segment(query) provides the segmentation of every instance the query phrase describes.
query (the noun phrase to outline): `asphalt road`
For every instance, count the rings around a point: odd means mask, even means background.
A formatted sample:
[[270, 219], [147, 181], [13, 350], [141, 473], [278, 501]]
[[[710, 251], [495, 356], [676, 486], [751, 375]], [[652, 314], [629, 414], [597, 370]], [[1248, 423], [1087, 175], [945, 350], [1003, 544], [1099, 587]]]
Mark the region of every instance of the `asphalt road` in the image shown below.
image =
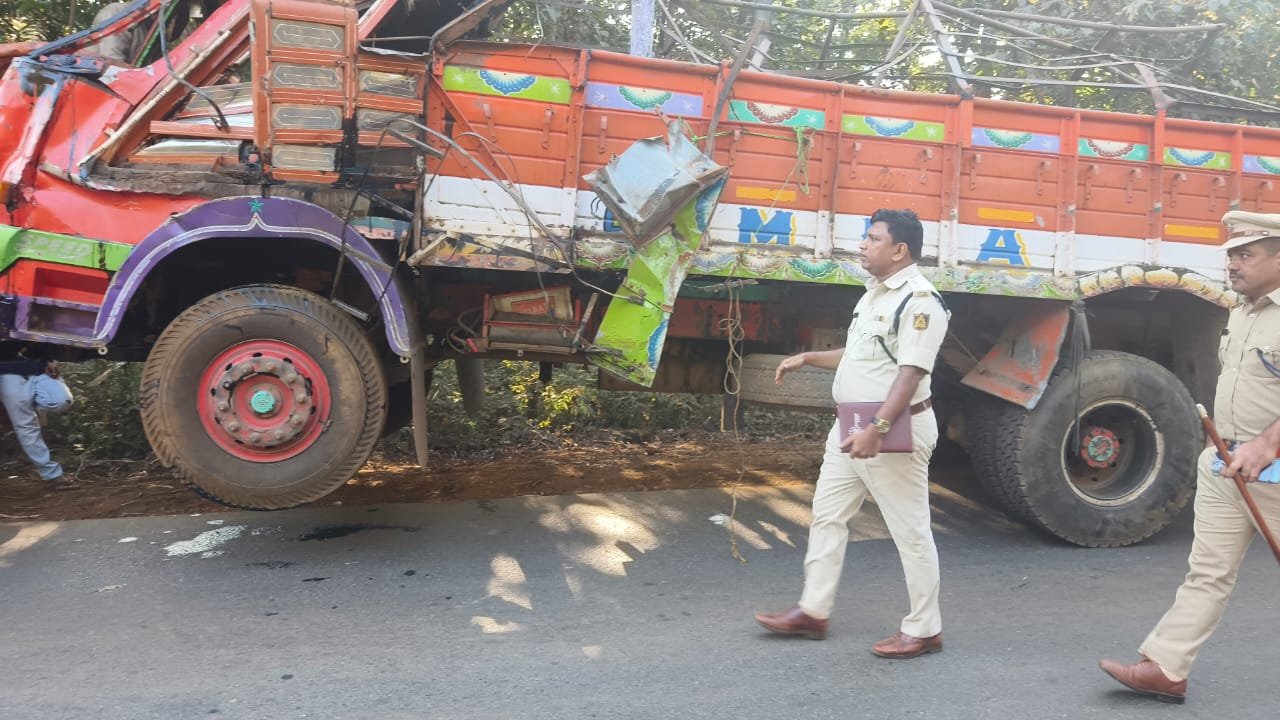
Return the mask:
[[717, 490], [529, 498], [457, 504], [311, 508], [285, 512], [0, 525], [0, 642], [6, 666], [0, 677], [0, 712], [6, 720], [70, 718], [135, 720], [201, 718], [938, 718], [1195, 718], [1272, 720], [1280, 715], [1276, 677], [1280, 574], [1259, 541], [1251, 551], [1226, 619], [1201, 656], [1183, 708], [1159, 704], [1122, 691], [1095, 668], [1099, 657], [1129, 658], [1180, 582], [1191, 535], [1189, 516], [1148, 543], [1116, 551], [1082, 550], [1042, 538], [941, 487], [934, 495], [936, 532], [942, 558], [946, 652], [909, 661], [886, 661], [870, 655], [869, 645], [895, 630], [906, 605], [899, 564], [873, 506], [863, 510], [827, 641], [769, 637], [752, 622], [753, 611], [787, 607], [798, 597], [810, 488], [798, 487], [739, 492], [736, 534], [745, 565], [732, 558], [728, 529], [710, 519], [731, 510], [730, 494]]

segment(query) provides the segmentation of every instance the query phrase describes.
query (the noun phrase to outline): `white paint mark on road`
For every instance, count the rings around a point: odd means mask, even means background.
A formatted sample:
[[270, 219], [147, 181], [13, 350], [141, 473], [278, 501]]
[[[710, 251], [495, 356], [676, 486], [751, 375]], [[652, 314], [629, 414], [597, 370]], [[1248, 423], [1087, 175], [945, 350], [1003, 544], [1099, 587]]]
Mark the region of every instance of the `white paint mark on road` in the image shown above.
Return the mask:
[[125, 587], [125, 584], [115, 584], [111, 585], [105, 586], [94, 591], [98, 593], [106, 592], [110, 592]]
[[709, 517], [708, 520], [713, 523], [722, 526], [726, 526], [730, 521], [730, 517], [727, 515], [722, 513], [718, 513]]
[[207, 524], [216, 526], [223, 525], [226, 521], [220, 519], [207, 521]]
[[245, 526], [233, 525], [203, 532], [190, 540], [173, 543], [165, 548], [169, 556], [177, 556], [208, 552], [227, 542], [236, 538], [245, 530]]
[[137, 541], [139, 538], [131, 536], [129, 537], [122, 538], [116, 542], [121, 544], [128, 543], [132, 543]]

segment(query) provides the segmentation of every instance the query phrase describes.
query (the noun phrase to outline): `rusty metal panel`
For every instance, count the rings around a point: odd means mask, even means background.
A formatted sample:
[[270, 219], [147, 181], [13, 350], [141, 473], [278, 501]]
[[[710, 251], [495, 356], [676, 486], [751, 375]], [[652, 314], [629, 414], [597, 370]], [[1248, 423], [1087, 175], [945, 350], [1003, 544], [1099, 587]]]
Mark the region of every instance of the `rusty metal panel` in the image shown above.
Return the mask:
[[962, 380], [963, 384], [1029, 409], [1034, 409], [1042, 395], [1058, 362], [1063, 341], [1070, 322], [1070, 307], [1064, 303], [1029, 311], [1007, 326], [997, 343]]

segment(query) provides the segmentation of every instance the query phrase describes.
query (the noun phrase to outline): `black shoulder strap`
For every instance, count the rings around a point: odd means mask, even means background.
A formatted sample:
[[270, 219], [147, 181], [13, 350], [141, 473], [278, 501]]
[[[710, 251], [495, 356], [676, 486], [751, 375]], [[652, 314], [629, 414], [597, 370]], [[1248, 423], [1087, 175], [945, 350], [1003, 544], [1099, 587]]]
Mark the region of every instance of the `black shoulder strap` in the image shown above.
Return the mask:
[[[895, 311], [892, 324], [892, 332], [897, 333], [900, 325], [901, 316], [905, 310], [908, 303], [914, 295], [914, 293], [909, 293], [903, 299]], [[936, 291], [931, 291], [931, 295], [938, 300], [944, 312], [949, 313], [949, 308], [941, 295]]]
[[[909, 293], [903, 299], [895, 311], [890, 331], [897, 335], [900, 324], [901, 317], [909, 301], [914, 297], [914, 293]], [[877, 340], [886, 354], [895, 365], [897, 362], [897, 358], [889, 349], [883, 337], [875, 336]], [[937, 299], [944, 311], [949, 314], [950, 310], [942, 296], [937, 291], [931, 291], [932, 296]]]

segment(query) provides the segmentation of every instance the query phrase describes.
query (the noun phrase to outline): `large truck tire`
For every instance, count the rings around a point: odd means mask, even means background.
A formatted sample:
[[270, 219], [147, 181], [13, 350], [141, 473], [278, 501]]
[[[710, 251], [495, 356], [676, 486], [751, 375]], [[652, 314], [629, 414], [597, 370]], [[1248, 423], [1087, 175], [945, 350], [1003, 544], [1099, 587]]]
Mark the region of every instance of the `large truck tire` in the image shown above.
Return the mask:
[[834, 402], [832, 398], [832, 386], [835, 371], [807, 366], [786, 374], [781, 385], [775, 384], [774, 378], [778, 364], [788, 356], [769, 354], [751, 354], [744, 357], [739, 373], [740, 395], [744, 401], [782, 407], [824, 410], [834, 412]]
[[[1186, 504], [1194, 490], [1196, 460], [1205, 443], [1195, 405], [1186, 388], [1168, 371], [1145, 358], [1113, 351], [1087, 352], [1079, 368], [1060, 367], [1033, 412], [998, 400], [999, 406], [979, 403], [977, 436], [970, 443], [970, 452], [981, 482], [1011, 515], [1068, 542], [1087, 547], [1117, 547], [1140, 542], [1166, 527]], [[1078, 441], [1073, 432], [1073, 421], [1081, 417]]]
[[1000, 453], [1009, 452], [1005, 429], [1000, 425], [1006, 413], [1016, 409], [1008, 402], [984, 395], [979, 395], [967, 401], [964, 413], [966, 449], [975, 471], [976, 479], [996, 508], [1015, 520], [1028, 524], [1035, 525], [1033, 518], [1028, 512], [1016, 484], [1004, 482], [1004, 474], [994, 469], [1001, 467], [1006, 458]]
[[215, 293], [183, 312], [161, 334], [145, 363], [139, 399], [145, 431], [157, 456], [199, 494], [229, 506], [262, 510], [292, 507], [322, 498], [349, 480], [366, 461], [380, 435], [387, 412], [387, 386], [378, 355], [370, 341], [349, 316], [319, 295], [289, 287], [259, 284]]

